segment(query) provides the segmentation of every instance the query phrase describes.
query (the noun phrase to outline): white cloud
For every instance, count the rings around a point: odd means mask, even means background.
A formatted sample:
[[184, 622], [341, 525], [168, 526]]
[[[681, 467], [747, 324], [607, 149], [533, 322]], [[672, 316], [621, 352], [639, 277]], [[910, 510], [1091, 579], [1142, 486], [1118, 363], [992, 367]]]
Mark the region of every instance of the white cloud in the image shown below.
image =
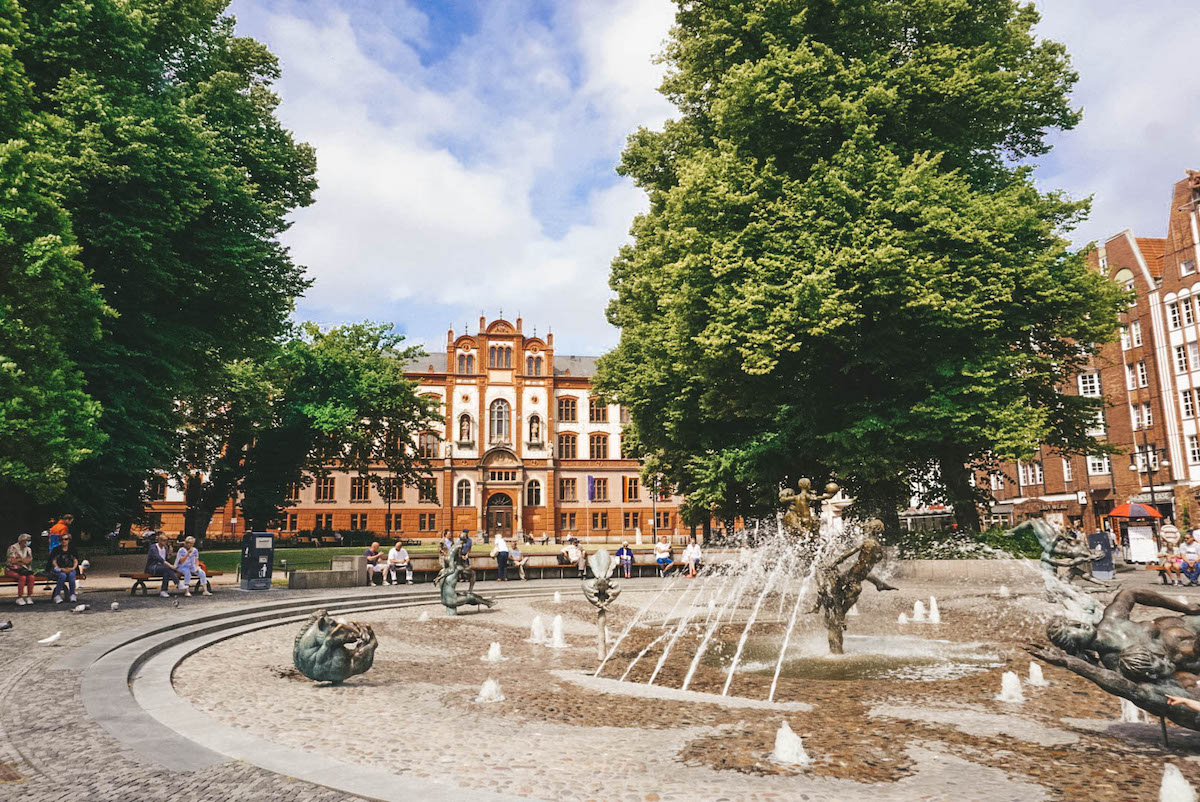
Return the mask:
[[1186, 169], [1200, 167], [1200, 106], [1197, 102], [1200, 71], [1195, 62], [1195, 33], [1199, 16], [1195, 0], [1160, 0], [1150, 5], [1119, 0], [1041, 0], [1037, 4], [1043, 16], [1040, 33], [1066, 44], [1080, 77], [1074, 96], [1075, 105], [1084, 107], [1084, 120], [1075, 130], [1055, 137], [1056, 151], [1038, 171], [1040, 185], [1065, 189], [1074, 196], [1095, 195], [1092, 215], [1073, 237], [1078, 244], [1105, 239], [1128, 226], [1139, 236], [1164, 236], [1172, 185], [1184, 177]]
[[511, 319], [519, 309], [529, 328], [555, 326], [562, 350], [594, 354], [614, 344], [617, 333], [604, 321], [609, 263], [624, 240], [633, 215], [645, 207], [644, 195], [611, 173], [626, 135], [638, 124], [661, 124], [671, 106], [655, 92], [663, 68], [650, 62], [669, 30], [673, 6], [666, 0], [559, 6], [551, 26], [521, 17], [523, 4], [490, 3], [477, 30], [433, 63], [423, 65], [417, 47], [429, 35], [426, 21], [411, 9], [400, 9], [414, 30], [386, 32], [336, 10], [303, 9], [286, 2], [272, 7], [238, 5], [239, 28], [266, 41], [283, 65], [281, 118], [300, 138], [317, 146], [319, 187], [316, 205], [300, 212], [285, 241], [316, 282], [300, 305], [300, 314], [326, 322], [400, 317], [415, 339], [436, 345], [446, 327], [502, 308]]

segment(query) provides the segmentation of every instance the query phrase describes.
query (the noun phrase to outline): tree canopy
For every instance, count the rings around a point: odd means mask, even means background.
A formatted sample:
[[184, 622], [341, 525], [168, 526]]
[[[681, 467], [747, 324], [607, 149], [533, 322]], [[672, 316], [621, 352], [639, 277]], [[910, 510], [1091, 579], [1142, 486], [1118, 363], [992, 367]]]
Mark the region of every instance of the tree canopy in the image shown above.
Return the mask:
[[[227, 365], [250, 356], [285, 333], [294, 298], [308, 283], [279, 240], [291, 211], [310, 203], [315, 186], [314, 150], [296, 141], [275, 116], [278, 100], [270, 87], [280, 74], [276, 59], [262, 44], [236, 34], [224, 0], [6, 0], [0, 52], [11, 55], [13, 67], [0, 64], [5, 105], [17, 98], [28, 107], [28, 121], [19, 129], [38, 178], [42, 219], [61, 209], [60, 227], [74, 236], [63, 240], [56, 268], [47, 256], [45, 269], [64, 275], [83, 272], [71, 282], [94, 285], [111, 314], [101, 315], [96, 301], [63, 302], [55, 313], [76, 343], [69, 354], [89, 399], [86, 414], [100, 419], [94, 436], [74, 438], [80, 456], [68, 478], [65, 502], [93, 523], [128, 521], [141, 513], [145, 482], [151, 471], [175, 464], [180, 450], [180, 398], [197, 396], [218, 382]], [[70, 405], [71, 388], [62, 388], [58, 405]], [[99, 336], [80, 342], [99, 323]], [[62, 236], [50, 220], [48, 234]], [[17, 477], [19, 488], [36, 489]]]
[[664, 55], [670, 69], [662, 88], [680, 112], [659, 131], [640, 130], [630, 137], [619, 169], [649, 193], [650, 210], [633, 221], [633, 241], [612, 262], [610, 321], [621, 329], [620, 345], [600, 362], [598, 385], [631, 409], [630, 441], [695, 503], [726, 517], [764, 512], [776, 503], [779, 484], [806, 474], [819, 478], [833, 474], [875, 512], [893, 513], [917, 475], [932, 481], [968, 526], [977, 525], [969, 470], [1031, 455], [1040, 442], [1071, 452], [1098, 448], [1087, 432], [1100, 402], [1059, 392], [1064, 381], [1114, 332], [1125, 295], [1070, 250], [1062, 235], [1086, 213], [1087, 203], [1035, 188], [1027, 161], [1048, 151], [1047, 131], [1073, 127], [1080, 117], [1067, 100], [1075, 77], [1063, 46], [1034, 37], [1035, 11], [1010, 0], [850, 0], [731, 0], [724, 3], [682, 2]]

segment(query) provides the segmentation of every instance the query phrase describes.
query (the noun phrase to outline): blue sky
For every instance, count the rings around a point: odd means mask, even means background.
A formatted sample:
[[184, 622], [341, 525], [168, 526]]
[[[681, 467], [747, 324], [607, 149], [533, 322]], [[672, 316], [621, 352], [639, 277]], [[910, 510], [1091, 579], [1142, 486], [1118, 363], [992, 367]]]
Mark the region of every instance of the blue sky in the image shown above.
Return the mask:
[[[626, 135], [639, 125], [660, 126], [673, 109], [656, 91], [663, 68], [653, 62], [673, 18], [670, 0], [233, 0], [240, 32], [265, 41], [282, 61], [280, 116], [298, 137], [317, 146], [319, 187], [316, 205], [298, 213], [286, 242], [317, 283], [299, 303], [297, 316], [329, 324], [370, 318], [393, 321], [413, 340], [439, 350], [448, 327], [473, 330], [479, 314], [523, 316], [528, 330], [554, 328], [559, 351], [594, 355], [614, 345], [618, 333], [604, 321], [609, 261], [627, 237], [631, 217], [646, 207], [644, 196], [613, 171]], [[1037, 167], [1039, 185], [1095, 198], [1092, 217], [1074, 235], [1079, 244], [1131, 227], [1141, 236], [1162, 236], [1171, 184], [1200, 163], [1200, 70], [1194, 63], [1195, 0], [1158, 0], [1151, 6], [1106, 0], [1041, 0], [1042, 34], [1066, 43], [1081, 77], [1074, 99], [1086, 114], [1081, 127], [1055, 138], [1056, 150]]]

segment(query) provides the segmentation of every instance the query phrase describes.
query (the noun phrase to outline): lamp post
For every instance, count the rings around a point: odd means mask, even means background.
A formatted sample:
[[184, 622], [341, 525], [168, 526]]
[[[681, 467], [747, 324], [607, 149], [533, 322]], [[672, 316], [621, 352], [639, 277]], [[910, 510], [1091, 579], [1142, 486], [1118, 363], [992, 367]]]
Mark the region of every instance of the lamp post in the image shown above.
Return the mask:
[[[1148, 442], [1145, 431], [1142, 431], [1142, 447], [1140, 451], [1145, 461], [1145, 471], [1148, 476], [1151, 504], [1157, 511], [1155, 476], [1160, 469], [1170, 467], [1170, 461], [1166, 459], [1167, 449], [1163, 447], [1151, 446]], [[1130, 455], [1129, 471], [1141, 472], [1137, 461], [1138, 451]], [[1159, 527], [1156, 519], [1152, 519], [1154, 528], [1156, 545], [1161, 548], [1158, 531]], [[1163, 458], [1159, 461], [1158, 456], [1161, 454]]]

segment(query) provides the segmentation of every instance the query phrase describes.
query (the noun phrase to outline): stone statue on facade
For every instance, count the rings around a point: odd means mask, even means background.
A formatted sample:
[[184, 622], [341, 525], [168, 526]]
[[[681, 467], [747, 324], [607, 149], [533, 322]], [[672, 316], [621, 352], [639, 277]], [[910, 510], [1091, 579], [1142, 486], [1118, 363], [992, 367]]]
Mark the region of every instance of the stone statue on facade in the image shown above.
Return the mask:
[[294, 642], [293, 661], [296, 668], [307, 677], [316, 681], [338, 684], [355, 675], [364, 673], [372, 667], [377, 640], [370, 626], [336, 619], [323, 610], [316, 610], [302, 626]]
[[[816, 575], [817, 587], [816, 600], [812, 612], [822, 612], [831, 654], [839, 655], [844, 653], [843, 638], [846, 627], [846, 615], [858, 600], [864, 581], [873, 584], [878, 591], [898, 590], [873, 574], [874, 567], [884, 558], [884, 549], [878, 538], [883, 529], [883, 523], [877, 519], [871, 519], [865, 525], [867, 535], [860, 545], [827, 562], [818, 569]], [[856, 555], [858, 559], [843, 572], [838, 569], [841, 563]]]
[[606, 621], [608, 608], [621, 592], [620, 586], [609, 578], [616, 566], [606, 549], [601, 548], [587, 559], [592, 570], [593, 578], [583, 582], [583, 591], [586, 599], [597, 608], [598, 644], [598, 657], [603, 661], [607, 653], [607, 634]]
[[542, 441], [541, 432], [541, 424], [540, 417], [535, 415], [531, 418], [529, 426], [529, 440], [533, 443], [539, 443]]
[[[1200, 604], [1187, 604], [1147, 589], [1122, 589], [1107, 606], [1097, 624], [1056, 615], [1047, 625], [1047, 634], [1052, 646], [1033, 645], [1026, 648], [1031, 654], [1049, 664], [1065, 668], [1091, 681], [1109, 693], [1125, 698], [1144, 710], [1191, 729], [1200, 730], [1200, 713], [1192, 707], [1168, 704], [1168, 696], [1200, 701]], [[1158, 617], [1147, 621], [1131, 621], [1131, 614], [1138, 604], [1182, 614]]]
[[[440, 589], [440, 600], [449, 615], [457, 615], [457, 607], [467, 605], [492, 607], [495, 601], [478, 595], [473, 592], [474, 580], [474, 572], [465, 567], [461, 555], [462, 543], [455, 543], [448, 553], [441, 555], [441, 569], [434, 580], [434, 585]], [[470, 581], [466, 592], [458, 591], [456, 587], [461, 574], [470, 571]]]

